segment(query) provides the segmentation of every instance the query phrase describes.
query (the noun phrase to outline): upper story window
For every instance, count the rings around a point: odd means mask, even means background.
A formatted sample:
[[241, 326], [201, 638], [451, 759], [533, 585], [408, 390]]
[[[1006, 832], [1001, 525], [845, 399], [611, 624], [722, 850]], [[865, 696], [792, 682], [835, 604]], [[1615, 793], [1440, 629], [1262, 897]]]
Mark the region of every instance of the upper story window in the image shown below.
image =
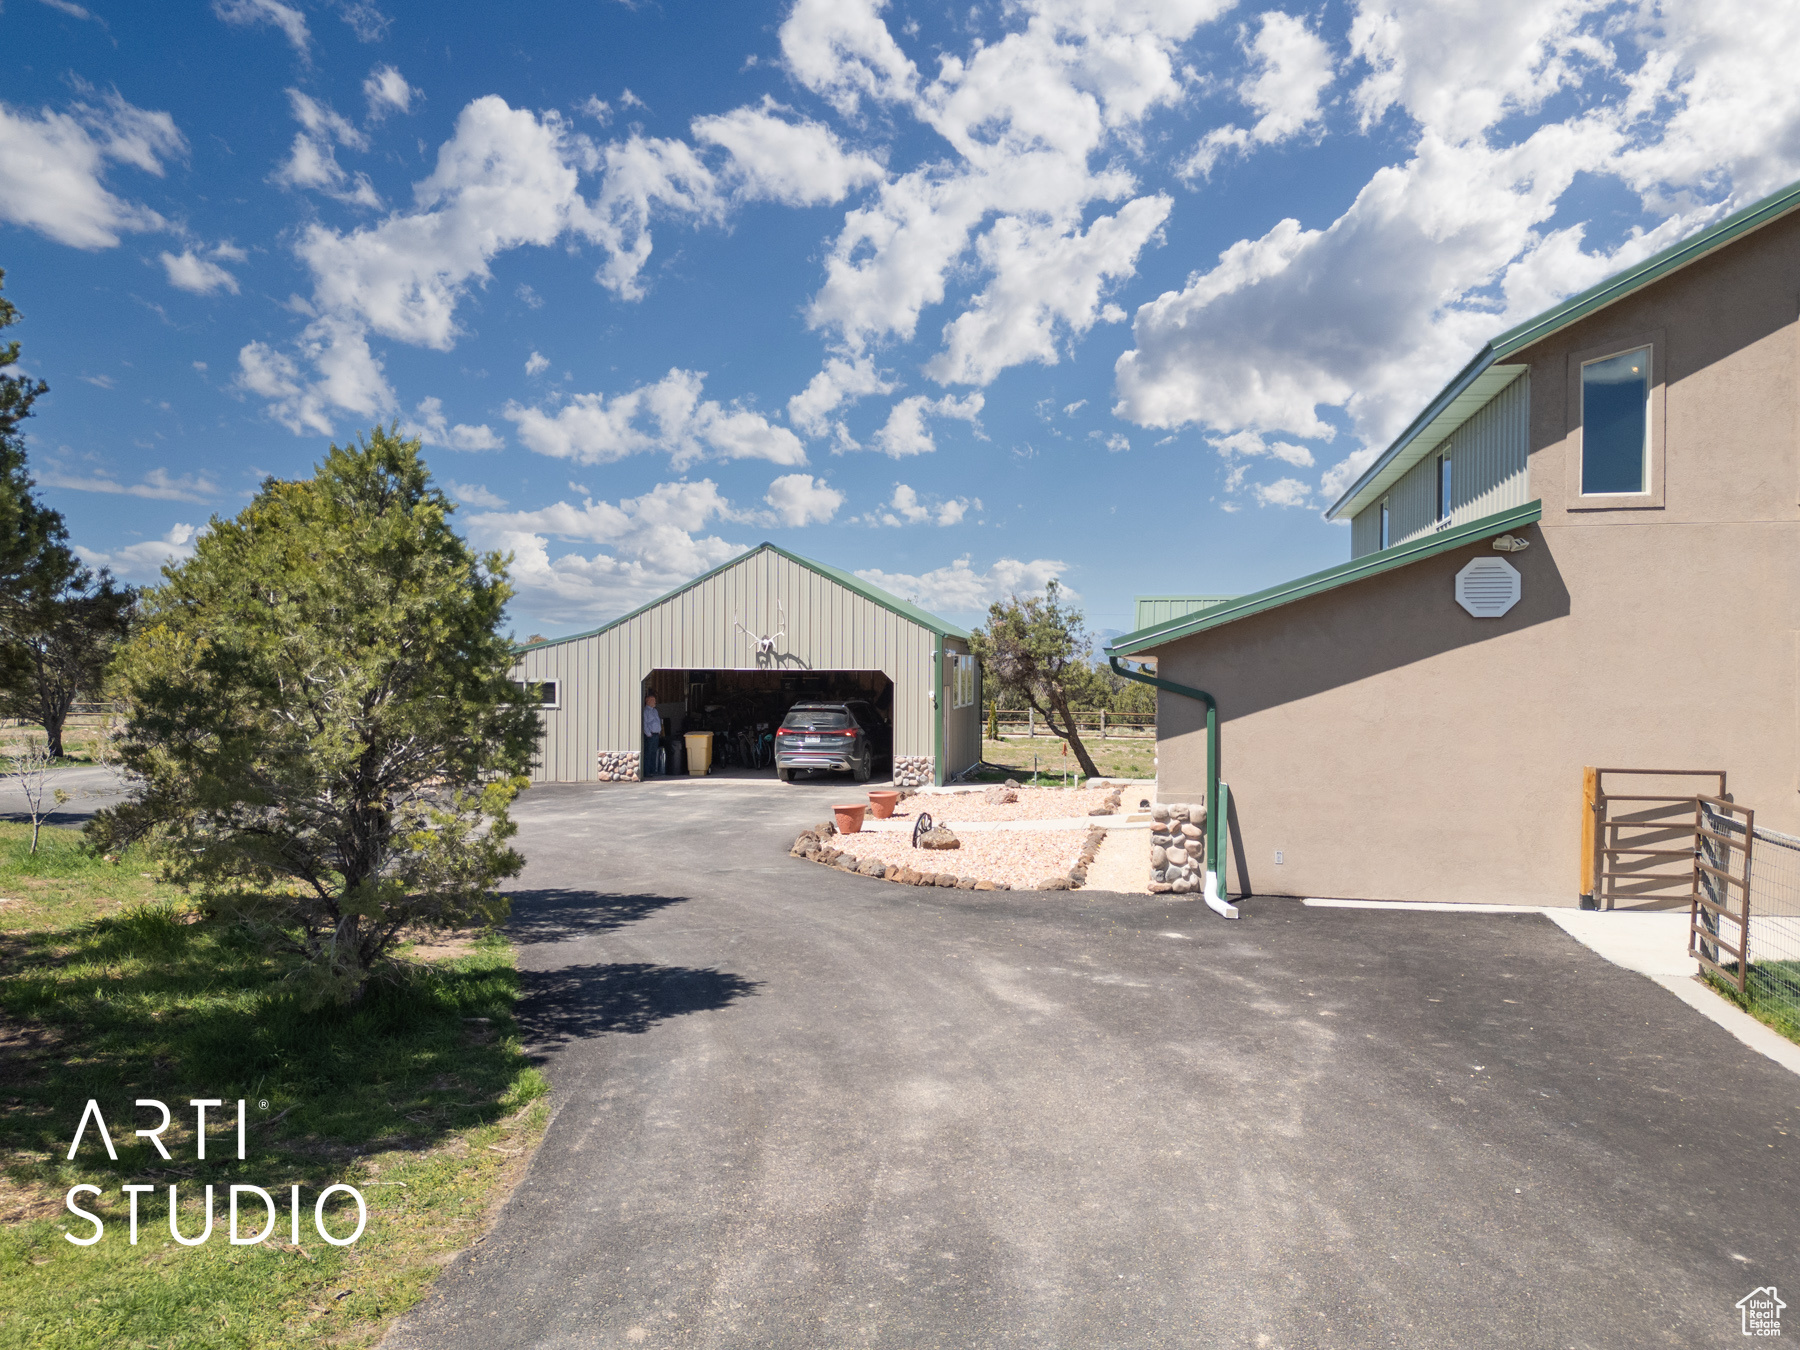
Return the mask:
[[1453, 466], [1450, 457], [1440, 454], [1437, 458], [1437, 486], [1436, 519], [1441, 523], [1447, 523], [1452, 515], [1454, 505], [1452, 487]]
[[1643, 347], [1581, 365], [1581, 495], [1640, 494], [1649, 491], [1651, 348]]
[[1379, 506], [1379, 530], [1378, 549], [1387, 549], [1390, 545], [1390, 516], [1388, 503], [1385, 499]]

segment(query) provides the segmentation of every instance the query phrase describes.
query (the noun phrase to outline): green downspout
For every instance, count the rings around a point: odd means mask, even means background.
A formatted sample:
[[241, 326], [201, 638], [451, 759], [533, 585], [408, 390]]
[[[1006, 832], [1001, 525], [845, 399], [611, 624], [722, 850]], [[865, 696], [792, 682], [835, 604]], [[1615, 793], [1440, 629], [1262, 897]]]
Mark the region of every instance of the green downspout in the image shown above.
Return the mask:
[[934, 695], [933, 699], [934, 719], [934, 785], [943, 786], [945, 781], [944, 766], [944, 665], [948, 649], [946, 644], [941, 640], [933, 656], [934, 670]]
[[1216, 870], [1222, 897], [1225, 887], [1225, 844], [1228, 837], [1218, 772], [1219, 758], [1219, 736], [1217, 706], [1213, 696], [1204, 691], [1127, 669], [1109, 649], [1107, 654], [1111, 670], [1121, 677], [1202, 702], [1206, 707], [1207, 749], [1206, 753], [1207, 861], [1210, 870]]

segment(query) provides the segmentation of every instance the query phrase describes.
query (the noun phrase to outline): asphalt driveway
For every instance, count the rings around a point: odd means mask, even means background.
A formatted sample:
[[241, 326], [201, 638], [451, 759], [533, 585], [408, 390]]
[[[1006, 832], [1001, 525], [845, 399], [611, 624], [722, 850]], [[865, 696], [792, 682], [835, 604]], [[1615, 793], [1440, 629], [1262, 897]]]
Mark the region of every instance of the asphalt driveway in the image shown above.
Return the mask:
[[1608, 964], [1538, 916], [1311, 910], [1289, 900], [1252, 901], [1236, 924], [1167, 897], [961, 892], [893, 887], [787, 859], [781, 843], [843, 789], [674, 782], [640, 787], [541, 787], [521, 800], [521, 845], [531, 860], [515, 903], [529, 1034], [555, 1086], [555, 1115], [542, 1151], [493, 1234], [456, 1261], [388, 1342], [403, 1347], [1374, 1347], [1676, 1347], [1743, 1344], [1734, 1303], [1761, 1284], [1800, 1291], [1800, 1082], [1644, 978]]

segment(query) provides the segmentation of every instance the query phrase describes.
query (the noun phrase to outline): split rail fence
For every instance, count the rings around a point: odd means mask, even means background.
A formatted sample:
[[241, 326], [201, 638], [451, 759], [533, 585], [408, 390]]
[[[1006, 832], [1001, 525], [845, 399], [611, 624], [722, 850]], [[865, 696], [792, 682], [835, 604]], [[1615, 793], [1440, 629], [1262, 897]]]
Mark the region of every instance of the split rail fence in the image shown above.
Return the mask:
[[[1084, 738], [1091, 733], [1101, 740], [1118, 739], [1155, 739], [1155, 715], [1118, 714], [1102, 710], [1075, 710], [1076, 729]], [[991, 709], [990, 720], [984, 722], [984, 727], [993, 725], [1001, 737], [1032, 737], [1054, 735], [1032, 709]]]

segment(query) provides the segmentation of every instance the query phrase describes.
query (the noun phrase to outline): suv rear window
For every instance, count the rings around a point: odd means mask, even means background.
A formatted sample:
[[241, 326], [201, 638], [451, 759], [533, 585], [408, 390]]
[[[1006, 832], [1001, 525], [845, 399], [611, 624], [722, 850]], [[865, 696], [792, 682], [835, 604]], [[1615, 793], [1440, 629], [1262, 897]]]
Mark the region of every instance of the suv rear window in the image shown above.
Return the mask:
[[788, 713], [782, 724], [784, 728], [792, 730], [846, 730], [851, 726], [847, 713], [841, 710], [821, 709], [794, 709]]

